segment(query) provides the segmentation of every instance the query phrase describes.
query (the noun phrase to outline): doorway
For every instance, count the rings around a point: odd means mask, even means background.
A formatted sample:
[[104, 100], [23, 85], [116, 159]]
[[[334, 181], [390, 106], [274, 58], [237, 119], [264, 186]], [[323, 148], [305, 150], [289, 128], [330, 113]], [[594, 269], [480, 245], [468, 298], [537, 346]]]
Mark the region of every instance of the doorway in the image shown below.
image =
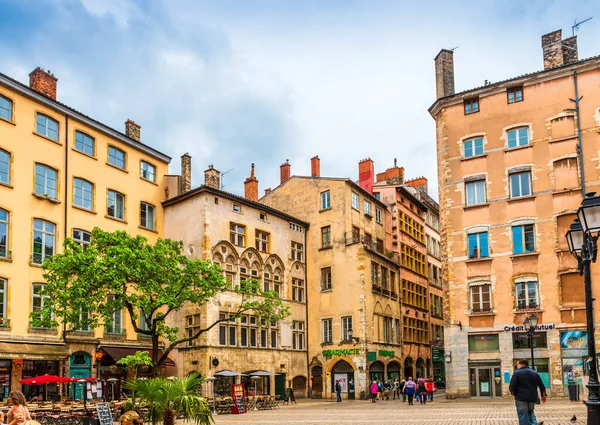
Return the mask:
[[502, 397], [502, 388], [500, 368], [499, 366], [477, 366], [475, 367], [470, 367], [469, 377], [470, 381], [470, 391], [472, 397]]
[[311, 388], [311, 397], [319, 399], [322, 398], [323, 382], [322, 378], [322, 374], [323, 370], [321, 366], [314, 366], [311, 372], [312, 383]]
[[279, 374], [275, 376], [275, 394], [281, 396], [279, 397], [283, 400], [285, 398], [286, 384], [286, 374]]
[[411, 357], [407, 357], [404, 362], [404, 374], [403, 379], [407, 379], [410, 377], [416, 378], [413, 373], [413, 360]]

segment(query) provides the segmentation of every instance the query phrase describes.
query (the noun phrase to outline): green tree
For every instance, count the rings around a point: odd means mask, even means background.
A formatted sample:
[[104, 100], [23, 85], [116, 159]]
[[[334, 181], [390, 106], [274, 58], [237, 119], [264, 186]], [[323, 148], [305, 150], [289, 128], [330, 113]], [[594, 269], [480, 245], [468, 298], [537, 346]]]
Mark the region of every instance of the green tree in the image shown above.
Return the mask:
[[[133, 329], [140, 335], [150, 339], [152, 346], [152, 361], [155, 377], [171, 351], [179, 345], [198, 338], [226, 319], [217, 319], [200, 328], [192, 336], [184, 335], [180, 328], [166, 319], [185, 306], [204, 306], [220, 293], [231, 289], [231, 283], [226, 281], [220, 268], [209, 260], [189, 259], [183, 254], [183, 242], [159, 238], [153, 246], [142, 236], [133, 237], [123, 231], [109, 232], [94, 227], [90, 244], [84, 249], [70, 238], [65, 240], [63, 252], [44, 262], [44, 277], [47, 283], [41, 293], [45, 298], [40, 309], [29, 316], [33, 326], [63, 326], [64, 335], [79, 329], [111, 325], [115, 312], [127, 310]], [[238, 308], [232, 314], [239, 317], [244, 313], [251, 313], [267, 322], [281, 320], [290, 314], [275, 291], [263, 291], [259, 282], [248, 279], [233, 289], [238, 296]], [[161, 355], [159, 351], [162, 342], [165, 346]]]
[[140, 366], [152, 366], [153, 364], [152, 360], [149, 355], [147, 351], [137, 351], [135, 354], [129, 355], [118, 360], [116, 364], [123, 366], [126, 371], [134, 371], [134, 378], [137, 378], [137, 371]]
[[127, 381], [125, 387], [134, 391], [140, 408], [148, 408], [148, 421], [155, 425], [162, 421], [163, 425], [175, 425], [176, 419], [181, 414], [186, 421], [191, 421], [199, 425], [209, 424], [213, 421], [210, 409], [205, 398], [201, 397], [201, 388], [204, 381], [196, 371], [183, 378], [153, 378], [145, 380], [136, 379]]

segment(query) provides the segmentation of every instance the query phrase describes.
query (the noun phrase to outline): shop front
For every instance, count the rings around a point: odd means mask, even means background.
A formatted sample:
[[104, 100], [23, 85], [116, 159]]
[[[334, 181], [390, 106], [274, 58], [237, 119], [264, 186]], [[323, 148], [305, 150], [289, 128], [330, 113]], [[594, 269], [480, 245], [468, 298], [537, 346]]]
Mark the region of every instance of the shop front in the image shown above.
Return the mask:
[[472, 334], [468, 335], [469, 360], [468, 365], [469, 388], [471, 397], [481, 398], [502, 397], [502, 377], [500, 357], [500, 347], [499, 336], [496, 332], [492, 334]]
[[562, 365], [563, 389], [563, 394], [568, 397], [568, 386], [574, 384], [578, 386], [580, 394], [583, 396], [583, 392], [587, 383], [588, 378], [587, 361], [588, 357], [587, 353], [588, 335], [587, 331], [581, 330], [560, 331], [561, 365]]
[[[69, 360], [69, 377], [72, 378], [82, 379], [91, 377], [91, 357], [88, 353], [80, 351], [72, 354]], [[81, 385], [76, 385], [69, 387], [69, 395], [74, 397], [77, 401], [83, 398]], [[73, 387], [75, 392], [73, 395]]]
[[338, 360], [331, 370], [331, 378], [330, 387], [333, 396], [335, 393], [335, 387], [336, 381], [340, 383], [342, 395], [350, 399], [355, 399], [355, 379], [353, 366], [345, 360]]
[[445, 388], [445, 383], [446, 379], [445, 374], [445, 363], [444, 350], [443, 346], [439, 347], [432, 347], [432, 356], [433, 378], [435, 383], [438, 388]]

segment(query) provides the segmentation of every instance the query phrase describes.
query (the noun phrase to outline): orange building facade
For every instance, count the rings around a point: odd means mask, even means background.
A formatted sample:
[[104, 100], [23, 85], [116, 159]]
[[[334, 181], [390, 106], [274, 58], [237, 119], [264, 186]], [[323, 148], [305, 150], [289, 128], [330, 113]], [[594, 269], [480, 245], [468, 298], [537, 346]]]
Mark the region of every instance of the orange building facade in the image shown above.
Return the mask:
[[[576, 37], [562, 39], [560, 30], [542, 37], [545, 70], [458, 93], [454, 92], [453, 51], [442, 50], [435, 59], [437, 99], [429, 111], [436, 122], [440, 212], [445, 306], [445, 354], [448, 397], [508, 397], [508, 383], [517, 359], [530, 357], [530, 344], [522, 327], [524, 319], [534, 313], [539, 319], [539, 325], [533, 341], [535, 366], [553, 396], [565, 396], [568, 382], [576, 382], [583, 390], [587, 381], [585, 366], [587, 358], [583, 280], [577, 273], [577, 263], [568, 251], [565, 234], [582, 199], [582, 182], [586, 192], [595, 191], [599, 185], [600, 117], [600, 57], [578, 60]], [[597, 265], [592, 267], [595, 294], [599, 293], [600, 274]], [[578, 111], [574, 110], [576, 93], [582, 97]], [[578, 154], [578, 135], [583, 145], [582, 159]]]

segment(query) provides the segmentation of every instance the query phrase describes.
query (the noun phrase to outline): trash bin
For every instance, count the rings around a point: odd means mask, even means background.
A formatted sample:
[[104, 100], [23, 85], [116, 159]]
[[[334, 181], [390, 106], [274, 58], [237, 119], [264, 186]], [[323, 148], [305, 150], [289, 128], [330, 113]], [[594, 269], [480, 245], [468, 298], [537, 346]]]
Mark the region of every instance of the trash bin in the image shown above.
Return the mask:
[[579, 393], [579, 386], [575, 383], [569, 383], [568, 385], [569, 399], [571, 401], [578, 401], [580, 400]]

